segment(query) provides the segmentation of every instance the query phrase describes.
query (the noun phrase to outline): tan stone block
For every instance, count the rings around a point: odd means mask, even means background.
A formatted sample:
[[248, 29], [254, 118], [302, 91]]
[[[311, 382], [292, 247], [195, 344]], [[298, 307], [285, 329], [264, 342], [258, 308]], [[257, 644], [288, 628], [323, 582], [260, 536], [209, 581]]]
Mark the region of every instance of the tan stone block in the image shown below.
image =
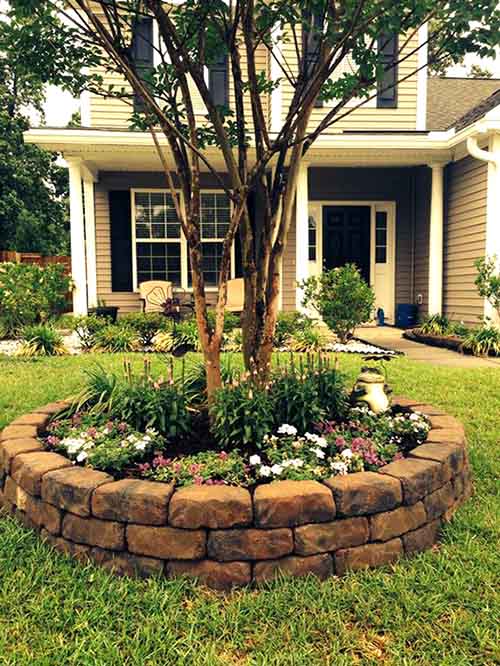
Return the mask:
[[170, 499], [168, 523], [173, 526], [189, 529], [196, 529], [202, 527], [206, 527], [214, 529], [249, 525], [252, 520], [252, 506], [250, 493], [246, 489], [229, 486], [189, 486], [176, 491]]
[[403, 408], [411, 408], [419, 404], [420, 404], [418, 400], [409, 398], [402, 396], [397, 395], [392, 397], [392, 405], [399, 406]]
[[100, 486], [92, 495], [92, 513], [97, 517], [105, 519], [151, 525], [162, 525], [167, 524], [168, 504], [174, 490], [174, 484], [170, 484], [132, 479], [125, 479]]
[[310, 525], [306, 525], [295, 528], [295, 552], [300, 555], [309, 555], [322, 552], [334, 551], [340, 548], [345, 548], [360, 545], [367, 542], [369, 537], [369, 529], [367, 517], [354, 517], [333, 521], [333, 522]]
[[62, 525], [62, 533], [63, 537], [73, 542], [115, 550], [123, 550], [125, 547], [124, 532], [124, 526], [119, 523], [111, 521], [107, 521], [91, 518], [84, 518], [71, 514], [65, 514]]
[[401, 504], [402, 498], [401, 484], [395, 479], [373, 472], [359, 472], [342, 476], [332, 477], [324, 482], [333, 492], [338, 515], [353, 516], [365, 515], [389, 510]]
[[447, 416], [446, 411], [439, 407], [420, 402], [415, 404], [411, 406], [413, 411], [419, 412], [423, 414], [428, 417], [435, 416]]
[[32, 412], [39, 413], [48, 415], [52, 417], [58, 414], [68, 407], [72, 402], [69, 400], [63, 400], [50, 403], [46, 405], [37, 408]]
[[164, 561], [152, 558], [135, 556], [125, 552], [119, 552], [98, 548], [92, 548], [90, 555], [93, 560], [97, 564], [119, 576], [136, 577], [144, 578], [162, 575], [164, 568]]
[[402, 536], [405, 552], [409, 554], [420, 552], [431, 548], [437, 541], [439, 536], [440, 524], [440, 520], [435, 520], [412, 532], [406, 534]]
[[357, 570], [371, 567], [375, 567], [394, 562], [402, 555], [403, 551], [402, 543], [400, 538], [396, 538], [389, 541], [381, 543], [371, 543], [353, 548], [338, 550], [335, 554], [335, 570], [338, 575], [343, 575], [350, 570]]
[[16, 456], [11, 465], [11, 475], [14, 480], [32, 495], [40, 496], [41, 492], [42, 477], [48, 472], [67, 467], [71, 467], [72, 463], [66, 458], [56, 453], [46, 452], [40, 452], [24, 453]]
[[449, 479], [461, 471], [464, 463], [464, 448], [459, 444], [455, 444], [432, 442], [427, 442], [415, 448], [409, 453], [409, 457], [414, 458], [432, 460], [439, 462], [445, 466], [445, 476]]
[[426, 443], [435, 443], [456, 444], [465, 447], [466, 443], [465, 433], [461, 430], [445, 428], [431, 429], [427, 437]]
[[314, 575], [323, 580], [333, 574], [333, 563], [332, 558], [329, 554], [323, 553], [306, 557], [294, 556], [290, 556], [277, 560], [257, 562], [254, 566], [254, 580], [259, 583], [273, 579], [280, 575], [298, 577], [302, 577], [310, 574]]
[[431, 521], [443, 515], [454, 503], [455, 495], [453, 486], [450, 481], [449, 483], [424, 498], [424, 503], [427, 514], [427, 520]]
[[9, 425], [2, 430], [0, 434], [0, 441], [12, 439], [31, 438], [36, 438], [38, 433], [37, 427], [32, 425]]
[[113, 477], [102, 472], [80, 467], [71, 467], [49, 472], [43, 476], [41, 494], [43, 500], [59, 508], [84, 517], [90, 515], [90, 504], [93, 491], [98, 487], [113, 481]]
[[275, 559], [291, 553], [293, 549], [293, 535], [291, 529], [283, 528], [275, 529], [234, 529], [210, 531], [208, 542], [208, 554], [210, 558], [221, 561]]
[[26, 509], [30, 495], [11, 478], [13, 477], [7, 477], [4, 486], [4, 499], [22, 511], [26, 511]]
[[36, 413], [31, 413], [24, 415], [17, 418], [10, 424], [13, 426], [23, 426], [25, 425], [36, 426], [39, 433], [44, 432], [47, 425], [50, 419], [50, 416], [46, 414]]
[[170, 578], [184, 576], [197, 579], [203, 584], [211, 588], [219, 590], [228, 590], [234, 587], [240, 587], [251, 583], [251, 565], [247, 562], [228, 562], [222, 563], [209, 560], [201, 560], [199, 561], [172, 561], [167, 563], [167, 572]]
[[387, 541], [409, 531], [416, 529], [425, 523], [427, 519], [423, 502], [420, 501], [413, 505], [400, 507], [395, 510], [374, 515], [370, 517], [371, 541]]
[[429, 416], [429, 420], [431, 424], [432, 429], [448, 429], [455, 432], [457, 436], [465, 436], [464, 428], [462, 424], [459, 420], [454, 417], [450, 415], [439, 415], [435, 416]]
[[29, 496], [26, 505], [26, 512], [33, 522], [38, 528], [44, 528], [50, 533], [54, 535], [60, 534], [61, 529], [62, 515], [60, 511], [55, 507], [35, 497]]
[[11, 470], [11, 465], [14, 458], [21, 453], [26, 453], [38, 451], [43, 451], [43, 446], [41, 442], [34, 438], [21, 438], [23, 439], [5, 440], [0, 445], [0, 467], [8, 474]]
[[406, 505], [414, 504], [425, 496], [443, 485], [446, 481], [446, 470], [440, 463], [428, 460], [422, 460], [415, 458], [407, 458], [389, 464], [381, 468], [379, 473], [383, 475], [387, 475], [397, 479], [401, 482], [403, 489], [403, 503]]
[[206, 534], [204, 530], [191, 530], [168, 527], [151, 527], [140, 525], [128, 524], [126, 533], [129, 552], [164, 559], [178, 559], [187, 560], [200, 559], [206, 555]]
[[299, 525], [309, 523], [324, 522], [332, 520], [335, 516], [335, 505], [331, 491], [325, 486], [315, 481], [279, 481], [272, 483], [258, 486], [254, 492], [255, 523], [262, 527], [283, 527]]

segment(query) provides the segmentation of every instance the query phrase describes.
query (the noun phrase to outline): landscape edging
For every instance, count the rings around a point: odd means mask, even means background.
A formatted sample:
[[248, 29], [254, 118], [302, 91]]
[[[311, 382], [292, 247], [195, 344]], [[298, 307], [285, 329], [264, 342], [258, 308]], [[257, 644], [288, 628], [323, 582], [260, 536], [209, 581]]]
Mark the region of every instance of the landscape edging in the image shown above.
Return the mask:
[[0, 433], [0, 505], [25, 525], [37, 531], [58, 550], [84, 561], [90, 559], [120, 575], [187, 575], [219, 590], [269, 580], [279, 572], [297, 577], [311, 573], [322, 579], [334, 574], [391, 563], [400, 557], [431, 548], [437, 541], [442, 523], [450, 520], [459, 505], [471, 495], [472, 483], [463, 426], [458, 420], [433, 407], [414, 400], [395, 398], [393, 403], [429, 416], [432, 428], [425, 443], [414, 449], [409, 457], [385, 466], [376, 472], [362, 472], [320, 481], [281, 481], [259, 486], [252, 495], [248, 489], [225, 486], [193, 486], [176, 490], [172, 485], [132, 479], [116, 480], [101, 472], [77, 467], [61, 455], [45, 451], [37, 438], [43, 434], [50, 419], [68, 403], [64, 401], [50, 404], [17, 418]]

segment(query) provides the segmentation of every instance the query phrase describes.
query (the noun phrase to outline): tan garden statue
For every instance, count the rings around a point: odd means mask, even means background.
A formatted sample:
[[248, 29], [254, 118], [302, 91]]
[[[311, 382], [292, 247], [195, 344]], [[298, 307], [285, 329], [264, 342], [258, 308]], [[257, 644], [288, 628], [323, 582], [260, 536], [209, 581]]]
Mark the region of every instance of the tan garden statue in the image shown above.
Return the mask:
[[368, 406], [370, 410], [376, 414], [382, 413], [388, 410], [390, 406], [390, 398], [388, 394], [390, 392], [386, 383], [384, 374], [376, 368], [365, 366], [361, 368], [361, 372], [357, 379], [351, 394], [351, 400], [354, 405], [359, 406]]

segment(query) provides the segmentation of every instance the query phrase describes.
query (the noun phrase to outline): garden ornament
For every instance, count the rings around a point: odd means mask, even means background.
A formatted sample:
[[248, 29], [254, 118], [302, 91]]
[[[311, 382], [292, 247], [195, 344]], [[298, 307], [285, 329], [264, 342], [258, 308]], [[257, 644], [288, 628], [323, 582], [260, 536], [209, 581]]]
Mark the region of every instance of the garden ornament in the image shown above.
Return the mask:
[[385, 375], [377, 368], [367, 366], [362, 367], [361, 372], [357, 379], [351, 395], [351, 402], [357, 406], [368, 406], [370, 410], [376, 414], [386, 412], [390, 406], [389, 390], [385, 380]]

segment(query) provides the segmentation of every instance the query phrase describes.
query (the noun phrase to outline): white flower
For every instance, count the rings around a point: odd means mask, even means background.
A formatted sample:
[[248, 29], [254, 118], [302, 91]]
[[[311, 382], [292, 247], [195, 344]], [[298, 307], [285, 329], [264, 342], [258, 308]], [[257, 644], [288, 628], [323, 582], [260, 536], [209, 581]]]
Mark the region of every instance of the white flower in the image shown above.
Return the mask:
[[341, 456], [347, 459], [351, 459], [353, 455], [353, 453], [351, 449], [346, 449], [341, 452]]
[[261, 463], [261, 459], [259, 455], [255, 454], [255, 455], [250, 456], [249, 461], [250, 465], [260, 465]]
[[271, 468], [271, 473], [274, 475], [278, 476], [282, 473], [283, 469], [282, 465], [276, 464], [274, 464]]
[[259, 469], [258, 472], [260, 476], [265, 477], [269, 477], [271, 474], [271, 467], [270, 467], [266, 465], [262, 465]]
[[134, 444], [134, 448], [139, 451], [143, 451], [146, 449], [147, 443], [144, 439], [138, 441]]
[[277, 432], [281, 435], [289, 435], [293, 436], [297, 434], [297, 430], [295, 427], [288, 424], [285, 424], [281, 425]]
[[294, 467], [295, 468], [299, 468], [303, 466], [304, 465], [304, 461], [302, 459], [298, 458], [290, 460], [290, 465]]
[[81, 451], [76, 458], [77, 462], [82, 462], [86, 460], [88, 456], [88, 455], [85, 451]]
[[419, 414], [415, 413], [412, 413], [409, 418], [412, 421], [416, 421], [420, 420], [420, 418]]
[[325, 452], [320, 448], [316, 448], [312, 450], [313, 452], [314, 454], [315, 452], [316, 457], [321, 459], [325, 458]]
[[74, 455], [78, 453], [83, 447], [85, 443], [83, 439], [79, 438], [67, 438], [62, 440], [61, 444], [66, 448], [68, 455]]
[[326, 447], [327, 443], [326, 439], [316, 434], [307, 432], [304, 436], [307, 440], [314, 443], [318, 446], [321, 447]]
[[339, 475], [346, 475], [348, 472], [348, 467], [346, 463], [341, 461], [339, 461], [331, 463], [331, 467], [334, 471], [338, 472]]

